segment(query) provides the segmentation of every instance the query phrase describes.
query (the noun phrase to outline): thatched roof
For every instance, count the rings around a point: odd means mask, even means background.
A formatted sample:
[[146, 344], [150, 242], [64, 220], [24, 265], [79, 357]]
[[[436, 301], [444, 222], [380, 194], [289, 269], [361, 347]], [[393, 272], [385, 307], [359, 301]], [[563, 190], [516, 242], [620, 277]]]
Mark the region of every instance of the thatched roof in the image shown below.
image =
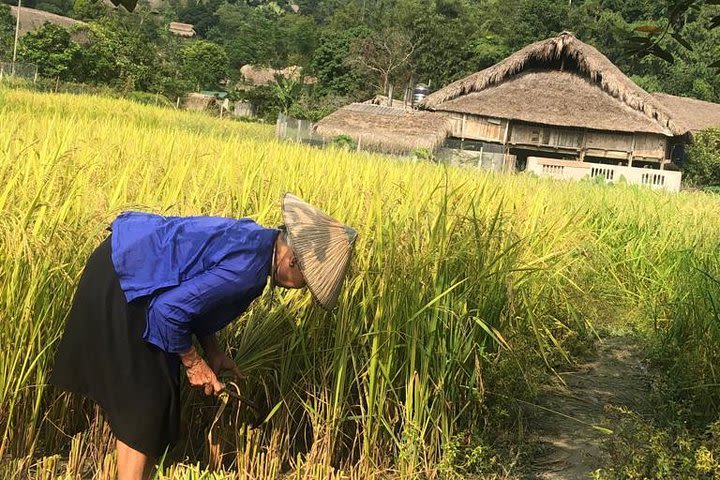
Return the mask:
[[[38, 29], [47, 22], [67, 28], [74, 26], [84, 26], [88, 24], [78, 20], [44, 11], [25, 7], [20, 7], [20, 18], [19, 35], [21, 36], [31, 31]], [[10, 6], [12, 15], [17, 19], [18, 15], [18, 7], [14, 6]]]
[[[462, 96], [444, 103], [439, 107], [444, 111], [459, 112], [491, 117], [505, 118], [540, 124], [568, 127], [582, 126], [589, 129], [632, 132], [640, 131], [669, 135], [669, 131], [639, 112], [607, 95], [601, 88], [587, 80], [569, 72], [552, 71], [536, 72], [530, 71], [521, 73], [494, 87]], [[538, 96], [539, 91], [544, 93]]]
[[720, 128], [720, 104], [709, 102], [687, 97], [675, 96], [663, 93], [655, 93], [652, 95], [669, 109], [672, 113], [675, 120], [684, 125], [685, 128], [692, 131], [698, 131], [710, 128]]
[[191, 37], [197, 35], [192, 24], [183, 23], [179, 22], [171, 22], [168, 28], [170, 32], [176, 35], [184, 37]]
[[[300, 79], [303, 76], [302, 67], [293, 65], [282, 69], [276, 69], [268, 67], [261, 67], [247, 64], [241, 67], [240, 72], [247, 83], [254, 85], [267, 85], [275, 83], [275, 75], [279, 75], [288, 78]], [[317, 79], [314, 77], [308, 76], [304, 77], [304, 84], [312, 84], [317, 83]]]
[[452, 130], [449, 120], [445, 115], [431, 112], [411, 111], [399, 108], [393, 108], [361, 103], [353, 103], [338, 110], [319, 121], [315, 127], [315, 132], [321, 136], [330, 139], [343, 134], [350, 136], [363, 147], [368, 147], [391, 153], [408, 153], [417, 148], [426, 148], [432, 151], [442, 144]]
[[391, 106], [389, 97], [384, 95], [376, 95], [376, 96], [367, 100], [362, 102], [364, 104], [369, 104], [381, 106], [411, 110], [412, 108], [411, 104], [406, 104], [401, 100], [394, 99]]
[[[442, 111], [445, 103], [457, 99], [455, 110], [468, 94], [494, 89], [524, 71], [567, 71], [583, 78], [595, 85], [607, 95], [647, 118], [661, 129], [671, 135], [682, 135], [688, 131], [678, 124], [666, 107], [632, 81], [595, 48], [578, 40], [571, 33], [565, 32], [559, 36], [534, 43], [522, 49], [501, 62], [486, 69], [459, 80], [425, 98], [420, 107]], [[531, 99], [538, 99], [545, 95], [553, 95], [553, 88], [564, 88], [559, 85], [546, 84], [543, 89], [536, 89]], [[525, 106], [529, 110], [534, 109], [539, 116], [544, 113], [532, 101]], [[636, 131], [647, 132], [647, 122], [637, 123]], [[587, 126], [588, 116], [585, 121], [574, 126], [592, 128]], [[605, 112], [595, 112], [595, 116], [603, 116]], [[657, 127], [649, 131], [657, 132]]]

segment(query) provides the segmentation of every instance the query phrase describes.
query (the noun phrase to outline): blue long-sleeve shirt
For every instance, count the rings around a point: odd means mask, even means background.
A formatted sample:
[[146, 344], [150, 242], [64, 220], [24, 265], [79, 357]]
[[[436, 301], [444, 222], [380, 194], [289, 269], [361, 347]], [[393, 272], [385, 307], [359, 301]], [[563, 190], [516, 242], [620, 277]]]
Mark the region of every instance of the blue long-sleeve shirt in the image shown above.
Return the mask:
[[191, 335], [207, 335], [220, 330], [245, 311], [253, 300], [262, 294], [270, 274], [274, 243], [279, 231], [262, 227], [249, 219], [234, 219], [218, 217], [167, 217], [141, 212], [124, 212], [112, 222], [112, 260], [127, 302], [150, 295], [144, 339], [169, 353], [185, 352], [191, 347]]

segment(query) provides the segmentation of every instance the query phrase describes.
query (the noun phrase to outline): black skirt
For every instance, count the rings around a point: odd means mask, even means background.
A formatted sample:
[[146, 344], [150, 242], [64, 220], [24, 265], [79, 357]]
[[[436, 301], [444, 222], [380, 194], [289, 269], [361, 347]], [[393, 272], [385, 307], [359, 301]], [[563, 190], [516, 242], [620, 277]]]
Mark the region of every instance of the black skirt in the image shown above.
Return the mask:
[[115, 436], [130, 447], [152, 457], [159, 457], [177, 440], [180, 414], [179, 371], [177, 356], [166, 353], [142, 339], [146, 324], [147, 297], [128, 303], [121, 288], [111, 260], [111, 242], [109, 236], [91, 255], [80, 280], [55, 361], [50, 383], [64, 390], [84, 395], [100, 405]]

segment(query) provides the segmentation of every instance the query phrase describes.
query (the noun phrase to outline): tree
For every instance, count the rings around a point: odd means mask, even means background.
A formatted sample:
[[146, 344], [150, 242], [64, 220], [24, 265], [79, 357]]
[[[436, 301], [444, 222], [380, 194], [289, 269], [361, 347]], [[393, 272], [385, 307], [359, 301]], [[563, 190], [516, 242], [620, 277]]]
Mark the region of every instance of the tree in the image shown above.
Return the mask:
[[363, 27], [358, 27], [351, 29], [337, 32], [331, 31], [326, 33], [321, 37], [318, 47], [315, 51], [311, 65], [312, 73], [318, 78], [319, 88], [324, 94], [347, 95], [359, 95], [363, 89], [365, 82], [365, 73], [355, 65], [346, 62], [350, 54], [350, 48], [353, 41], [370, 35], [369, 30]]
[[186, 80], [192, 85], [199, 90], [205, 88], [215, 88], [220, 80], [224, 79], [227, 75], [228, 65], [228, 57], [224, 48], [221, 46], [209, 41], [200, 40], [188, 44], [182, 48], [180, 56], [182, 68], [182, 73]]
[[206, 37], [209, 31], [218, 24], [219, 18], [215, 13], [218, 8], [221, 4], [221, 0], [208, 0], [206, 1], [199, 1], [188, 5], [178, 11], [178, 17], [179, 21], [193, 24], [196, 32], [202, 37]]
[[350, 47], [349, 63], [369, 72], [377, 78], [377, 86], [382, 89], [382, 94], [387, 94], [390, 82], [406, 71], [409, 65], [409, 61], [413, 54], [415, 47], [409, 34], [402, 30], [386, 28], [380, 32], [369, 37], [355, 38]]
[[283, 114], [287, 115], [292, 106], [298, 101], [302, 93], [303, 85], [303, 79], [299, 77], [278, 75], [276, 73], [275, 78], [275, 82], [272, 86], [272, 91], [276, 98], [280, 110]]
[[688, 153], [688, 160], [684, 170], [684, 180], [697, 186], [711, 186], [720, 187], [720, 129], [713, 129], [701, 132], [695, 135], [694, 143], [690, 147]]
[[31, 63], [37, 65], [39, 75], [50, 78], [59, 78], [65, 80], [72, 80], [72, 73], [70, 68], [76, 60], [80, 52], [80, 47], [72, 40], [69, 32], [62, 26], [46, 23], [35, 31], [27, 33], [21, 40], [19, 48], [19, 58], [24, 62]]
[[[15, 23], [14, 18], [11, 13], [10, 7], [4, 4], [0, 4], [0, 60], [11, 60], [12, 50], [14, 39], [14, 35]], [[6, 52], [10, 52], [9, 56]], [[2, 58], [7, 56], [9, 58]]]
[[568, 19], [571, 12], [567, 2], [552, 0], [503, 0], [495, 3], [488, 13], [492, 20], [488, 22], [488, 28], [500, 38], [502, 38], [511, 51], [516, 51], [533, 42], [556, 35], [565, 30], [569, 30]]
[[225, 3], [219, 7], [216, 13], [219, 23], [208, 31], [207, 39], [224, 46], [229, 58], [230, 67], [235, 70], [246, 64], [279, 66], [284, 68], [285, 60], [282, 54], [282, 49], [278, 47], [279, 38], [277, 18], [275, 14], [263, 9], [253, 8], [240, 4]]
[[102, 0], [75, 0], [73, 6], [73, 14], [74, 18], [86, 21], [99, 19], [107, 13], [107, 8]]
[[163, 70], [163, 57], [160, 53], [164, 46], [157, 32], [158, 27], [151, 22], [145, 22], [141, 25], [134, 14], [124, 14], [131, 19], [122, 16], [111, 18], [104, 17], [91, 25], [88, 43], [83, 47], [81, 57], [76, 63], [76, 75], [79, 80], [92, 83], [104, 83], [127, 92], [139, 90], [162, 94], [163, 77], [176, 73]]
[[[673, 64], [676, 57], [667, 46], [667, 42], [674, 42], [688, 50], [694, 50], [693, 41], [687, 37], [684, 31], [687, 24], [706, 6], [713, 9], [712, 13], [705, 26], [706, 30], [712, 30], [720, 26], [720, 9], [714, 8], [720, 4], [717, 0], [671, 0], [663, 18], [635, 27], [635, 32], [640, 32], [628, 39], [626, 49], [629, 53], [641, 57], [651, 55]], [[715, 58], [709, 66], [720, 71], [720, 59]]]
[[[73, 5], [73, 0], [38, 0], [35, 6], [35, 8], [45, 11], [64, 16], [68, 16], [72, 13]], [[22, 5], [25, 5], [24, 1]]]

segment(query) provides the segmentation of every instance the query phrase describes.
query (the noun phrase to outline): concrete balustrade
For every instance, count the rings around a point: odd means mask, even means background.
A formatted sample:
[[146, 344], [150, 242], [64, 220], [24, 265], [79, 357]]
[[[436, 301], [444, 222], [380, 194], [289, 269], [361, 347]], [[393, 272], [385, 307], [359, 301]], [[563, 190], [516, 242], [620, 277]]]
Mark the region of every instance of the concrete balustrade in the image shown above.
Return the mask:
[[607, 183], [617, 183], [623, 180], [629, 184], [646, 186], [655, 189], [662, 189], [672, 192], [679, 192], [681, 185], [681, 172], [673, 171], [610, 165], [585, 162], [560, 160], [538, 157], [528, 157], [526, 170], [539, 176], [570, 180], [580, 180], [586, 178], [593, 178], [602, 175]]

